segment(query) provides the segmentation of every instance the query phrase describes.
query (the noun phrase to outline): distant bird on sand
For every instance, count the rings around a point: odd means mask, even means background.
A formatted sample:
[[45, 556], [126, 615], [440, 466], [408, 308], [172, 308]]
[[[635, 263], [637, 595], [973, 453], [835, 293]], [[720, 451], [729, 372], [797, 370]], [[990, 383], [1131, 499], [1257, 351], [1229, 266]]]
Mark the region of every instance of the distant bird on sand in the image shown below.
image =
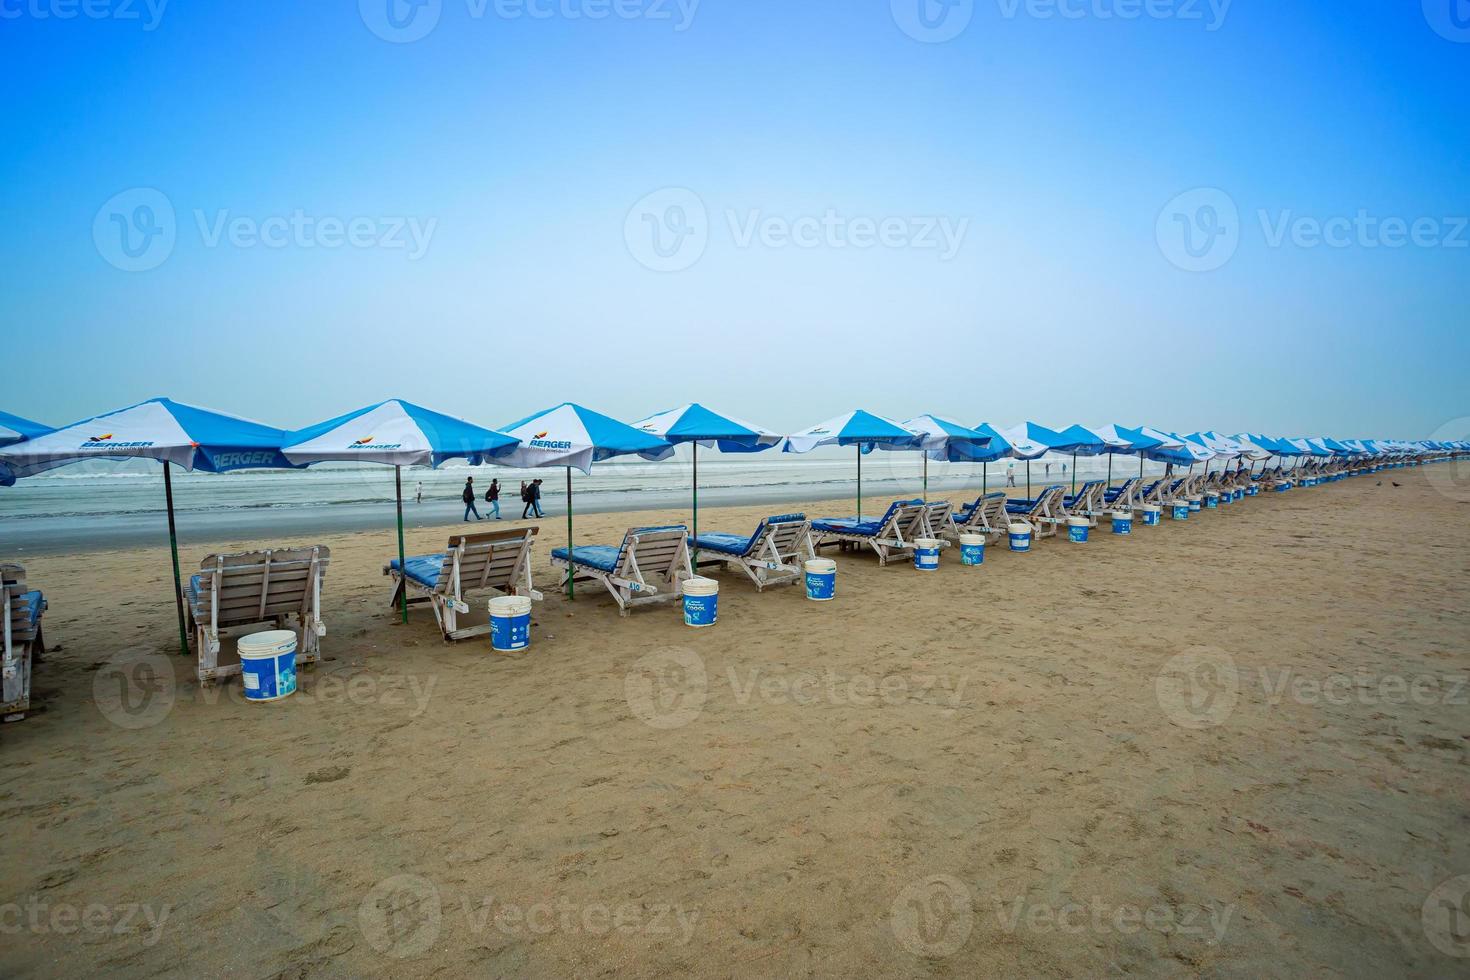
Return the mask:
[[1377, 481], [1376, 486], [1377, 486], [1381, 487], [1382, 483], [1381, 481]]
[[1391, 481], [1392, 486], [1396, 488], [1400, 487], [1401, 485], [1396, 482]]

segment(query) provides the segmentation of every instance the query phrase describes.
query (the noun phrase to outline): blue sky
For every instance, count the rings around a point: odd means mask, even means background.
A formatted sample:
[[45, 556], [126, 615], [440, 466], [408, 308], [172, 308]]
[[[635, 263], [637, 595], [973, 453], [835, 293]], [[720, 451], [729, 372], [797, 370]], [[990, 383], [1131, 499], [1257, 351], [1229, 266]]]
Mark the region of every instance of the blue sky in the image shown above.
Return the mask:
[[[857, 406], [901, 418], [933, 411], [965, 421], [1149, 424], [1172, 429], [1417, 437], [1465, 414], [1470, 193], [1470, 10], [1350, 0], [1331, 9], [1253, 0], [1031, 0], [839, 2], [835, 0], [455, 0], [203, 5], [83, 0], [0, 0], [0, 57], [10, 78], [0, 148], [5, 284], [0, 301], [9, 357], [3, 409], [58, 424], [160, 394], [295, 427], [393, 396], [497, 426], [568, 398], [629, 420], [694, 399], [780, 430], [794, 430]], [[387, 41], [389, 6], [419, 40]], [[1418, 234], [1395, 248], [1385, 219]], [[1313, 224], [1335, 227], [1338, 245], [1320, 244]]]

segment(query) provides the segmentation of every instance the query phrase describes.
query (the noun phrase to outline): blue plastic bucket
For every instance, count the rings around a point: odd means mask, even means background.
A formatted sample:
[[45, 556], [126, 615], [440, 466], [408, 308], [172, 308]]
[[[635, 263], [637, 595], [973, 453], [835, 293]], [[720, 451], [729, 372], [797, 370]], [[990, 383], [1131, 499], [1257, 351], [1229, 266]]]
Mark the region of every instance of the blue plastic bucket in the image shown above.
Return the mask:
[[937, 571], [939, 567], [939, 559], [941, 544], [940, 540], [929, 538], [921, 538], [915, 540], [913, 559], [914, 567], [921, 571]]
[[1021, 524], [1009, 524], [1008, 532], [1009, 549], [1014, 552], [1029, 552], [1032, 540], [1032, 530], [1029, 525]]
[[291, 695], [297, 688], [296, 664], [297, 634], [290, 630], [271, 630], [248, 635], [240, 638], [237, 644], [246, 699], [250, 701], [274, 701]]
[[1245, 492], [1247, 496], [1257, 496], [1260, 492], [1260, 486], [1253, 484], [1246, 488]]
[[1171, 505], [1171, 518], [1174, 520], [1187, 520], [1190, 513], [1190, 507], [1187, 501], [1185, 502], [1176, 502]]
[[1162, 519], [1162, 507], [1158, 505], [1144, 505], [1142, 509], [1143, 519], [1144, 526], [1156, 526], [1160, 524]]
[[700, 577], [693, 577], [682, 581], [683, 606], [685, 625], [697, 628], [712, 626], [717, 622], [718, 612], [718, 596], [719, 584], [716, 580]]
[[1111, 518], [1112, 528], [1113, 535], [1131, 535], [1131, 532], [1133, 520], [1131, 512], [1118, 511], [1113, 513]]
[[489, 600], [492, 650], [510, 652], [525, 649], [530, 645], [531, 613], [532, 602], [529, 597], [517, 596], [500, 596]]
[[[1220, 495], [1213, 492], [1206, 495], [1204, 499], [1204, 506], [1209, 509], [1217, 509], [1219, 505]], [[1193, 503], [1190, 505], [1193, 507]]]
[[1090, 530], [1090, 523], [1087, 518], [1073, 517], [1067, 520], [1069, 543], [1087, 543]]
[[978, 566], [983, 564], [984, 560], [986, 540], [984, 535], [965, 533], [961, 533], [960, 538], [961, 562], [962, 566]]
[[808, 599], [816, 601], [831, 601], [835, 596], [836, 563], [829, 559], [812, 559], [804, 562], [805, 585]]

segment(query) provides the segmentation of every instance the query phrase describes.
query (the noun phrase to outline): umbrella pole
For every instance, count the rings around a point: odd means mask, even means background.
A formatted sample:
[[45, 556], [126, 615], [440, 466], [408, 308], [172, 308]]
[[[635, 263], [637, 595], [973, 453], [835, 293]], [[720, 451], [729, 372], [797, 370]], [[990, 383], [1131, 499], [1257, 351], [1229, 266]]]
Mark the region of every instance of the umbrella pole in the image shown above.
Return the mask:
[[862, 519], [861, 510], [861, 482], [862, 478], [861, 473], [861, 464], [862, 456], [861, 443], [855, 446], [857, 453], [857, 495], [856, 499], [857, 513], [857, 519], [860, 524]]
[[407, 580], [404, 536], [401, 473], [401, 465], [395, 465], [395, 484], [397, 533], [400, 579], [401, 588], [400, 593], [401, 618], [404, 624], [408, 623], [407, 594]]
[[1031, 483], [1031, 461], [1028, 459], [1026, 463], [1027, 500], [1034, 499], [1032, 496]]
[[574, 600], [574, 571], [570, 559], [573, 555], [573, 523], [572, 500], [572, 471], [570, 465], [566, 469], [567, 515], [568, 549], [567, 592], [569, 600]]
[[986, 494], [988, 490], [988, 463], [982, 463], [982, 495]]
[[1111, 474], [1112, 468], [1112, 453], [1110, 452], [1107, 459], [1107, 489], [1112, 490], [1112, 478]]
[[928, 497], [927, 490], [927, 453], [923, 453], [923, 480], [922, 484], [923, 490], [923, 496], [926, 501]]
[[188, 652], [187, 631], [184, 612], [178, 551], [171, 475], [168, 461], [164, 459], [163, 464], [167, 516], [174, 580], [177, 618], [181, 654], [187, 656]]
[[1076, 466], [1077, 455], [1074, 451], [1072, 455], [1072, 494], [1075, 498], [1076, 492], [1076, 479], [1077, 481]]
[[692, 516], [692, 536], [695, 542], [693, 553], [693, 567], [697, 572], [699, 555], [697, 543], [698, 531], [698, 518], [697, 489], [698, 485], [697, 466], [697, 458], [698, 444], [697, 440], [691, 443], [693, 454]]

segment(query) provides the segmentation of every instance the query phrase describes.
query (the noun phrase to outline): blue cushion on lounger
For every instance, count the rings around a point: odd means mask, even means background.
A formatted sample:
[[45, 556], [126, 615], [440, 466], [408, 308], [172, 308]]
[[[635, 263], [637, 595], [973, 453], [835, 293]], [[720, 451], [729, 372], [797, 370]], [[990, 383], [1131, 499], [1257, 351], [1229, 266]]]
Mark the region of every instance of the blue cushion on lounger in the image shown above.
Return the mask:
[[815, 530], [839, 533], [869, 536], [875, 536], [883, 528], [885, 521], [869, 520], [860, 522], [854, 517], [813, 520], [812, 525]]
[[[427, 588], [434, 588], [438, 581], [444, 558], [444, 553], [409, 557], [405, 561], [406, 569], [405, 574], [410, 579]], [[390, 567], [395, 570], [399, 570], [399, 563], [397, 559], [393, 559], [390, 563]]]
[[18, 602], [25, 609], [28, 623], [30, 628], [34, 628], [46, 606], [42, 593], [38, 591], [31, 591], [18, 596]]
[[[611, 573], [616, 570], [622, 547], [599, 545], [582, 545], [572, 549], [572, 562]], [[562, 560], [568, 560], [568, 548], [560, 547], [552, 550], [552, 556]]]
[[690, 545], [735, 556], [745, 556], [754, 548], [769, 525], [773, 524], [805, 521], [805, 515], [798, 513], [777, 515], [763, 519], [752, 534], [748, 537], [727, 533], [713, 532], [690, 539]]

